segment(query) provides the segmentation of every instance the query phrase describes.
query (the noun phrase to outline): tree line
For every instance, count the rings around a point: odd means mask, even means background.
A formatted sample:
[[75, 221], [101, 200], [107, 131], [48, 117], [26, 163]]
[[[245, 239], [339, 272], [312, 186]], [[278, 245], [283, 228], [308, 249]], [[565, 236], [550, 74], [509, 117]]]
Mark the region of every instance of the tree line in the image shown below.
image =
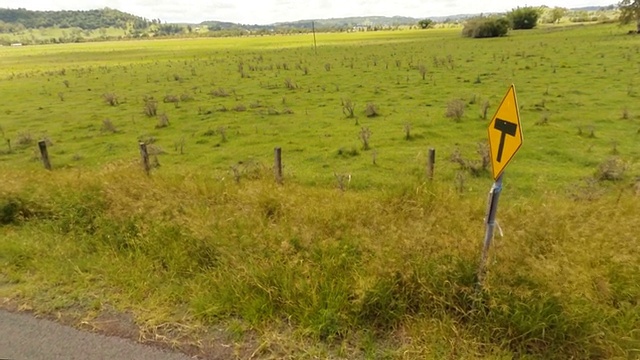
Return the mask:
[[0, 9], [0, 32], [14, 32], [21, 31], [25, 29], [32, 29], [56, 27], [61, 28], [79, 28], [85, 30], [92, 30], [111, 27], [115, 28], [139, 30], [148, 28], [151, 24], [160, 24], [160, 20], [150, 20], [122, 12], [114, 9], [106, 8], [97, 10], [77, 11], [33, 11], [22, 8], [16, 9]]

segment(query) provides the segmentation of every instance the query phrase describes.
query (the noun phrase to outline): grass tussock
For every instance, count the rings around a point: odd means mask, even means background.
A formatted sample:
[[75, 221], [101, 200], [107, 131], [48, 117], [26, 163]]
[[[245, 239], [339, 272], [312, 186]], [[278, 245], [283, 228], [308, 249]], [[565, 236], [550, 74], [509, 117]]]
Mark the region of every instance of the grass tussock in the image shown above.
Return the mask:
[[195, 174], [139, 176], [134, 165], [111, 165], [95, 174], [71, 174], [3, 173], [0, 194], [0, 279], [10, 279], [0, 294], [30, 302], [38, 298], [38, 311], [63, 311], [71, 308], [93, 313], [106, 306], [131, 309], [148, 335], [161, 330], [161, 324], [174, 323], [194, 328], [223, 324], [227, 333], [250, 345], [257, 335], [261, 344], [278, 339], [290, 339], [266, 350], [254, 344], [261, 357], [301, 356], [312, 351], [323, 357], [399, 356], [409, 354], [482, 357], [496, 355], [537, 359], [606, 358], [617, 356], [637, 356], [640, 290], [635, 215], [640, 210], [636, 198], [601, 198], [585, 203], [551, 195], [543, 199], [504, 200], [498, 216], [506, 236], [496, 241], [483, 290], [478, 289], [475, 278], [485, 206], [483, 199], [463, 198], [444, 185], [407, 185], [384, 191], [340, 192], [333, 188], [309, 188], [290, 184], [285, 188], [274, 185], [269, 167], [258, 167], [245, 181], [221, 180]]

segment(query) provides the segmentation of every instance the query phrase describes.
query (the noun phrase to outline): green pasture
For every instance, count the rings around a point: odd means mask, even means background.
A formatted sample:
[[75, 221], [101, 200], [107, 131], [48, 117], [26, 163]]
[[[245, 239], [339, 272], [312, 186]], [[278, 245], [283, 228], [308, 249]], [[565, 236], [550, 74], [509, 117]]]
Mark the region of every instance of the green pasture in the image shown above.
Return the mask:
[[[94, 331], [112, 332], [109, 319], [131, 318], [141, 341], [161, 344], [207, 358], [490, 359], [637, 359], [640, 340], [638, 224], [640, 177], [640, 41], [616, 25], [575, 26], [511, 32], [508, 37], [479, 40], [461, 38], [459, 28], [317, 35], [317, 50], [310, 35], [110, 42], [0, 48], [0, 220], [0, 306], [34, 310]], [[506, 170], [498, 220], [504, 234], [495, 238], [484, 286], [478, 287], [475, 276], [484, 230], [487, 192], [493, 183], [489, 171], [480, 166], [489, 121], [510, 85], [515, 83], [525, 143]], [[284, 185], [275, 184], [272, 169], [274, 147], [283, 149]], [[147, 142], [154, 166], [149, 177], [141, 169], [138, 143]], [[37, 140], [47, 140], [53, 171], [43, 170], [37, 149]], [[437, 149], [434, 181], [425, 178], [427, 150]], [[465, 107], [460, 120], [445, 116], [455, 100]], [[375, 106], [379, 116], [366, 116], [367, 104]], [[145, 115], [152, 103], [158, 104], [156, 115]], [[368, 150], [359, 136], [370, 131]], [[353, 118], [343, 104], [355, 103]]]
[[[640, 128], [637, 85], [639, 45], [614, 25], [571, 28], [552, 28], [531, 32], [515, 32], [507, 38], [480, 40], [462, 39], [455, 30], [380, 32], [353, 34], [319, 34], [316, 55], [311, 35], [221, 39], [197, 39], [76, 44], [2, 49], [1, 90], [5, 98], [0, 107], [5, 138], [12, 139], [17, 151], [1, 156], [2, 164], [35, 167], [33, 147], [16, 145], [19, 134], [29, 134], [33, 139], [50, 138], [52, 161], [57, 168], [94, 168], [118, 159], [135, 160], [138, 140], [152, 137], [163, 153], [159, 158], [165, 172], [177, 167], [196, 167], [202, 171], [226, 171], [237, 162], [270, 164], [274, 146], [283, 147], [287, 178], [297, 182], [326, 185], [333, 181], [333, 172], [351, 173], [357, 187], [389, 186], [404, 178], [421, 176], [427, 147], [436, 147], [439, 157], [438, 171], [442, 179], [453, 178], [456, 166], [445, 161], [457, 146], [465, 157], [474, 157], [478, 143], [486, 141], [487, 120], [481, 118], [481, 106], [488, 100], [490, 119], [510, 83], [516, 85], [526, 143], [507, 172], [515, 187], [529, 192], [547, 188], [560, 189], [593, 174], [598, 165], [616, 152], [634, 169], [639, 152], [635, 145]], [[158, 114], [167, 114], [170, 126], [156, 130], [157, 118], [143, 115], [145, 96], [158, 100]], [[461, 98], [467, 105], [460, 123], [444, 117], [448, 102]], [[371, 129], [370, 150], [364, 152], [358, 136], [363, 126]], [[341, 106], [344, 98], [354, 102], [356, 119], [347, 119]], [[381, 115], [368, 119], [363, 112], [367, 103], [374, 103]], [[192, 100], [175, 104], [162, 102], [166, 95], [186, 96]], [[102, 96], [107, 93], [117, 95], [118, 105], [109, 107]], [[111, 120], [118, 133], [101, 131], [104, 119]], [[227, 130], [225, 143], [217, 133], [222, 126]], [[407, 142], [404, 130], [408, 123], [412, 138]], [[216, 97], [210, 93], [220, 89], [228, 96]], [[176, 152], [176, 143], [184, 143], [183, 154]], [[427, 68], [424, 81], [419, 71], [420, 66]], [[296, 88], [288, 90], [284, 81], [289, 81]]]

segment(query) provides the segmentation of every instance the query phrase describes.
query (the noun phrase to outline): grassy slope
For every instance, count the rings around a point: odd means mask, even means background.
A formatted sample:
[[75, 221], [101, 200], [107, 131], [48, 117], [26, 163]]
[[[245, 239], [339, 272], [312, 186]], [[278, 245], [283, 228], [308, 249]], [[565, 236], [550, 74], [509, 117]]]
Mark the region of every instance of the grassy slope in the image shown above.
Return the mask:
[[[0, 89], [6, 95], [0, 109], [5, 136], [14, 142], [14, 152], [0, 154], [0, 207], [3, 225], [0, 229], [0, 295], [47, 313], [74, 313], [90, 323], [111, 307], [132, 312], [146, 340], [166, 336], [169, 341], [228, 356], [295, 357], [437, 358], [452, 357], [598, 358], [637, 356], [638, 301], [637, 202], [627, 184], [575, 186], [611, 155], [613, 140], [632, 174], [637, 174], [637, 107], [633, 79], [637, 72], [638, 45], [611, 26], [517, 32], [508, 38], [477, 41], [460, 38], [452, 31], [320, 35], [317, 56], [305, 36], [111, 43], [3, 49]], [[510, 168], [498, 218], [506, 236], [497, 241], [484, 293], [473, 291], [489, 177], [465, 176], [465, 194], [456, 193], [454, 184], [461, 174], [454, 164], [439, 160], [436, 183], [424, 184], [422, 174], [425, 148], [435, 145], [442, 160], [457, 147], [469, 158], [486, 135], [486, 121], [479, 120], [479, 103], [489, 98], [493, 110], [511, 82], [517, 85], [526, 142]], [[178, 105], [159, 103], [172, 122], [167, 129], [155, 129], [156, 120], [142, 116], [143, 95], [191, 94], [195, 100]], [[166, 152], [152, 178], [141, 177], [135, 163], [137, 139], [151, 136]], [[52, 140], [53, 173], [43, 173], [33, 154], [33, 145], [17, 146], [17, 139], [28, 132], [35, 138], [45, 134]], [[378, 165], [371, 165], [371, 150], [351, 158], [338, 156], [338, 148], [360, 148], [357, 136], [361, 126], [370, 127]], [[274, 145], [284, 146], [287, 183], [282, 187], [273, 186], [269, 166]], [[443, 117], [449, 99], [469, 99], [479, 97], [459, 124]], [[340, 99], [347, 97], [358, 103], [359, 126], [342, 114]], [[348, 192], [333, 189], [333, 172], [354, 174]], [[267, 107], [242, 112], [220, 112], [215, 109], [259, 102]], [[370, 120], [362, 115], [365, 102], [376, 102], [384, 116]], [[245, 172], [239, 185], [234, 182], [228, 168], [242, 160]], [[102, 119], [110, 118], [120, 131], [114, 134], [101, 132]], [[101, 97], [110, 91], [118, 95], [121, 105], [110, 108]], [[223, 347], [201, 342], [221, 328]], [[219, 87], [235, 91], [237, 98], [208, 96]], [[266, 115], [268, 107], [293, 109], [293, 115]], [[411, 122], [415, 140], [404, 141], [403, 125]], [[227, 141], [205, 132], [226, 126]], [[181, 155], [172, 145], [184, 137], [186, 152]], [[423, 63], [430, 69], [424, 82], [416, 67]], [[285, 89], [284, 78], [295, 80], [299, 89]], [[549, 125], [533, 125], [548, 113]], [[632, 118], [619, 119], [626, 106]], [[237, 68], [240, 61], [247, 76], [241, 77]]]

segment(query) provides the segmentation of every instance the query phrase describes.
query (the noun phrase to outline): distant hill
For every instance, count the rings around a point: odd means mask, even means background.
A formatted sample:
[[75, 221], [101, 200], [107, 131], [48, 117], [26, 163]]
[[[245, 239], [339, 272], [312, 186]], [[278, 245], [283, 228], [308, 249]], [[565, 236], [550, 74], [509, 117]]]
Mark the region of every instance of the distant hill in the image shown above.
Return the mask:
[[614, 10], [616, 7], [616, 5], [611, 5], [607, 6], [588, 6], [584, 7], [574, 8], [569, 9], [569, 10], [574, 11], [591, 11], [610, 10]]
[[[439, 22], [457, 22], [480, 14], [457, 14], [446, 16], [426, 16], [418, 18], [413, 17], [395, 16], [391, 17], [383, 16], [375, 16], [353, 17], [305, 20], [282, 22], [266, 25], [254, 25], [215, 21], [205, 21], [199, 25], [207, 25], [209, 29], [222, 30], [234, 29], [255, 30], [269, 30], [279, 28], [311, 29], [314, 24], [317, 29], [328, 28], [350, 28], [358, 26], [383, 27], [389, 27], [403, 25], [415, 25], [421, 20], [427, 18]], [[572, 11], [596, 11], [606, 9], [614, 9], [616, 5], [604, 6], [592, 6], [568, 9]], [[490, 15], [494, 13], [486, 13], [483, 15]]]
[[416, 24], [420, 19], [409, 17], [396, 16], [392, 17], [380, 16], [369, 16], [367, 17], [356, 17], [336, 18], [312, 20], [302, 20], [290, 22], [275, 23], [274, 26], [288, 26], [300, 28], [312, 28], [312, 22], [314, 22], [316, 27], [341, 27], [366, 26], [387, 26]]
[[281, 22], [265, 25], [255, 25], [216, 21], [204, 21], [198, 25], [206, 26], [212, 30], [224, 30], [239, 29], [252, 31], [284, 29], [288, 28], [295, 29], [304, 29], [311, 30], [314, 25], [316, 29], [350, 29], [356, 27], [381, 28], [387, 28], [397, 26], [416, 25], [419, 21], [427, 18], [439, 22], [453, 22], [463, 20], [470, 17], [476, 16], [478, 14], [458, 14], [449, 16], [427, 16], [418, 18], [401, 16], [370, 16], [354, 17], [319, 19], [311, 19], [285, 22]]
[[[104, 28], [117, 28], [130, 30], [131, 34], [141, 33], [151, 28], [158, 31], [157, 35], [169, 35], [178, 33], [191, 24], [163, 24], [160, 19], [150, 20], [110, 8], [82, 11], [69, 10], [59, 11], [33, 11], [22, 8], [16, 9], [0, 9], [0, 33], [13, 33], [28, 29], [49, 28], [53, 27], [62, 28], [79, 28], [85, 30], [92, 30]], [[369, 16], [306, 20], [283, 22], [265, 25], [240, 24], [236, 23], [212, 20], [193, 25], [205, 26], [209, 31], [217, 31], [232, 30], [236, 33], [241, 33], [245, 31], [265, 32], [280, 31], [310, 31], [313, 26], [319, 30], [346, 30], [354, 28], [380, 29], [399, 26], [416, 25], [420, 20], [428, 18], [437, 22], [456, 22], [479, 14], [460, 14], [448, 16], [427, 16], [421, 17], [389, 16]], [[613, 9], [615, 5], [604, 7], [595, 6], [569, 9], [573, 11], [595, 11], [609, 8]]]
[[220, 30], [237, 29], [255, 26], [256, 27], [261, 27], [258, 25], [243, 25], [231, 22], [215, 21], [211, 20], [213, 21], [205, 21], [199, 24], [199, 25], [206, 26], [211, 30], [215, 31], [216, 30]]
[[271, 30], [287, 28], [296, 29], [304, 29], [311, 30], [314, 25], [316, 29], [348, 29], [359, 26], [368, 27], [387, 27], [405, 25], [415, 25], [421, 19], [409, 17], [396, 16], [392, 17], [380, 16], [368, 16], [364, 17], [355, 17], [301, 20], [288, 22], [281, 22], [265, 25], [258, 25], [244, 24], [216, 21], [204, 21], [198, 25], [206, 26], [211, 30], [223, 30], [240, 29], [252, 31], [265, 30]]
[[22, 8], [16, 9], [4, 9], [0, 8], [0, 25], [5, 25], [0, 28], [1, 33], [3, 28], [24, 28], [31, 29], [52, 27], [67, 28], [74, 27], [89, 30], [112, 27], [126, 29], [124, 28], [142, 29], [146, 28], [153, 22], [146, 19], [116, 10], [107, 8], [97, 10], [79, 11], [33, 11]]

